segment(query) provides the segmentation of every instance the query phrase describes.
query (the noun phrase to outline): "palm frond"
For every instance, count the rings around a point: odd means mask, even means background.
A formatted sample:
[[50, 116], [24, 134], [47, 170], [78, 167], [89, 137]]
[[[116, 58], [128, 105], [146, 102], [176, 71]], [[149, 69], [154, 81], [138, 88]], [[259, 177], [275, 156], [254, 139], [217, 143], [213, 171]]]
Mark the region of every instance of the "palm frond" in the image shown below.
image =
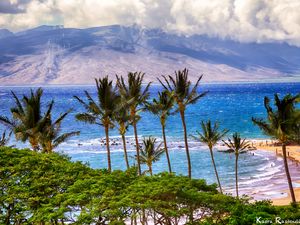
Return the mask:
[[293, 96], [290, 94], [285, 95], [281, 100], [279, 96], [280, 95], [276, 94], [274, 96], [274, 102], [275, 108], [273, 109], [270, 104], [270, 99], [267, 97], [264, 98], [264, 105], [266, 109], [267, 115], [267, 120], [252, 118], [253, 123], [259, 127], [263, 132], [269, 136], [273, 137], [283, 143], [288, 141], [289, 139], [293, 137], [293, 129], [294, 125], [297, 121], [298, 110], [295, 105], [299, 102], [300, 94]]
[[24, 114], [24, 110], [22, 105], [19, 99], [13, 91], [10, 93], [12, 93], [14, 100], [15, 98], [15, 103], [17, 107], [17, 110], [22, 114]]
[[95, 124], [97, 120], [97, 117], [94, 116], [90, 114], [86, 113], [79, 113], [77, 114], [76, 114], [75, 118], [80, 121], [92, 124]]
[[78, 131], [73, 132], [65, 133], [59, 136], [54, 140], [53, 141], [53, 147], [56, 148], [56, 147], [69, 139], [74, 136], [77, 136], [81, 133]]
[[12, 132], [12, 131], [7, 135], [6, 131], [5, 130], [2, 134], [2, 137], [0, 139], [0, 147], [6, 146], [8, 143], [10, 139]]
[[4, 116], [0, 116], [0, 123], [12, 130], [16, 125], [15, 121], [10, 119], [9, 118]]
[[229, 153], [234, 152], [237, 157], [238, 157], [238, 155], [246, 152], [247, 150], [248, 152], [248, 147], [250, 147], [250, 142], [245, 139], [241, 139], [240, 134], [236, 133], [235, 132], [232, 136], [232, 139], [230, 138], [229, 137], [227, 141], [222, 140], [223, 142], [228, 148], [227, 152]]
[[198, 135], [198, 137], [193, 137], [197, 140], [208, 145], [208, 146], [212, 147], [224, 137], [228, 132], [228, 130], [226, 129], [220, 131], [219, 129], [219, 125], [216, 121], [213, 126], [210, 120], [207, 121], [201, 121], [201, 126], [202, 132], [196, 131]]

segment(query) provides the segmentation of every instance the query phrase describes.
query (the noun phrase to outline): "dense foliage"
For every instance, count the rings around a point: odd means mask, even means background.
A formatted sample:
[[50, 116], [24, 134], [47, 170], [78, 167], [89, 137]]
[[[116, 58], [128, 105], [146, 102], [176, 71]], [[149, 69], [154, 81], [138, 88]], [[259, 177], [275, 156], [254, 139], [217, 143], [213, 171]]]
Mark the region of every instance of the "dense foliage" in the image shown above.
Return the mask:
[[19, 150], [6, 147], [1, 147], [0, 152], [0, 224], [123, 224], [138, 220], [142, 225], [144, 221], [153, 221], [157, 224], [254, 224], [258, 215], [266, 219], [272, 219], [276, 216], [281, 215], [290, 219], [299, 218], [300, 214], [299, 210], [292, 208], [279, 208], [271, 206], [269, 202], [260, 202], [253, 204], [244, 199], [237, 199], [217, 192], [216, 185], [207, 185], [204, 180], [199, 180], [167, 173], [158, 174], [153, 176], [137, 176], [136, 167], [126, 171], [115, 171], [110, 173], [106, 170], [96, 170], [78, 162], [71, 162], [67, 156], [63, 156], [56, 153], [44, 154], [28, 150]]

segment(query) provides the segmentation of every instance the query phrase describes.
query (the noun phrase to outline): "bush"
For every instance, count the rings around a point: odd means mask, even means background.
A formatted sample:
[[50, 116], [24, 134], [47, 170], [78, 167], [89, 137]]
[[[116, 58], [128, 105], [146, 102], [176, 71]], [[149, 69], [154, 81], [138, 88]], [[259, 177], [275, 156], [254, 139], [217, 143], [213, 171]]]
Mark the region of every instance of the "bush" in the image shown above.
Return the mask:
[[55, 153], [51, 154], [44, 154], [31, 151], [8, 148], [0, 148], [0, 224], [114, 224], [124, 224], [133, 220], [154, 221], [158, 224], [175, 224], [179, 222], [187, 224], [254, 224], [257, 216], [267, 219], [274, 219], [276, 215], [281, 215], [283, 219], [294, 219], [299, 218], [299, 210], [291, 207], [276, 207], [265, 201], [250, 204], [246, 199], [237, 200], [230, 196], [218, 193], [215, 184], [207, 185], [205, 181], [200, 179], [191, 179], [187, 177], [164, 173], [152, 176], [137, 176], [137, 168], [132, 168], [126, 171], [115, 171], [110, 173], [106, 170], [95, 170], [86, 165], [79, 162], [73, 162], [66, 156]]

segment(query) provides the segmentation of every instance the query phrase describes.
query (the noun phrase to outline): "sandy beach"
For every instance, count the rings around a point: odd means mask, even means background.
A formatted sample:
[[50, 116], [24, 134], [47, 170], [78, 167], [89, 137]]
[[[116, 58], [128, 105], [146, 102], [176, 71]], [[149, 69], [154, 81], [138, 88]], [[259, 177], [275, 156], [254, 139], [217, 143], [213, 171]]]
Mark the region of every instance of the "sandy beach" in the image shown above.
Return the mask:
[[[256, 141], [252, 141], [254, 147], [258, 150], [265, 150], [274, 152], [274, 154], [276, 154], [280, 157], [282, 157], [282, 153], [281, 146], [276, 146], [274, 141], [268, 140], [254, 140]], [[287, 146], [287, 151], [288, 159], [300, 166], [300, 146], [296, 146], [294, 145], [292, 146]], [[282, 190], [282, 192], [287, 194], [287, 197], [275, 199], [272, 199], [273, 204], [276, 205], [286, 205], [290, 204], [291, 200], [289, 190]], [[300, 202], [300, 188], [294, 188], [297, 201]], [[296, 181], [296, 182], [300, 184], [300, 181]]]

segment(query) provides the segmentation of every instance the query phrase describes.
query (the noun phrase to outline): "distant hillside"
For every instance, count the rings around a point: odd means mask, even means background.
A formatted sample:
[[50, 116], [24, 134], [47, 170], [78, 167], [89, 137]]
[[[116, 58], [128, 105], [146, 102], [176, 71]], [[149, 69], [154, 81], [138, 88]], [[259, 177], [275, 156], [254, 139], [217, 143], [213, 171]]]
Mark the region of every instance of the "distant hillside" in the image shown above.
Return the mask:
[[6, 29], [0, 29], [0, 39], [1, 39], [9, 37], [14, 36], [14, 34], [8, 30]]
[[117, 25], [84, 29], [78, 29], [64, 28], [60, 26], [43, 26], [14, 34], [4, 29], [0, 30], [0, 85], [41, 84], [88, 84], [93, 83], [93, 78], [106, 75], [124, 74], [130, 71], [146, 71], [146, 80], [156, 81], [155, 77], [165, 74], [170, 74], [177, 70], [187, 67], [190, 71], [194, 81], [199, 74], [204, 74], [204, 80], [208, 82], [249, 81], [274, 81], [278, 80], [289, 81], [300, 81], [300, 48], [283, 43], [243, 43], [204, 36], [196, 35], [188, 37], [164, 32], [158, 29], [142, 29], [136, 26], [126, 27]]

